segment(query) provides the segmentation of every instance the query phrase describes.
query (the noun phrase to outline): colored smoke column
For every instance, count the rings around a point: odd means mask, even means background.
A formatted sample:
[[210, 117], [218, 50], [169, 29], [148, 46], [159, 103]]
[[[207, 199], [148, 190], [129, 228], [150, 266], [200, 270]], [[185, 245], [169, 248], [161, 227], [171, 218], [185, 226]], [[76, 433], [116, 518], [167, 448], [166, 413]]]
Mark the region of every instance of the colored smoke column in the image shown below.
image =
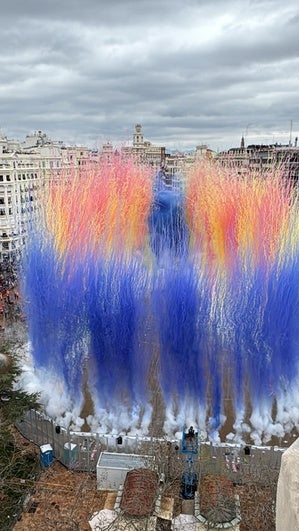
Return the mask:
[[[116, 157], [110, 165], [105, 162], [94, 163], [79, 171], [73, 171], [50, 182], [44, 197], [43, 214], [29, 243], [24, 261], [25, 282], [24, 287], [32, 352], [35, 366], [44, 385], [53, 373], [53, 379], [59, 383], [58, 392], [61, 396], [61, 408], [75, 409], [78, 417], [83, 403], [83, 375], [90, 370], [91, 387], [95, 393], [94, 401], [99, 410], [117, 407], [124, 394], [131, 408], [131, 394], [132, 367], [138, 368], [138, 359], [133, 363], [138, 350], [134, 338], [139, 292], [137, 277], [140, 271], [141, 283], [144, 269], [140, 255], [146, 246], [147, 221], [152, 201], [152, 182], [149, 170], [138, 166], [133, 160]], [[114, 396], [114, 391], [124, 389], [123, 393]], [[59, 405], [57, 414], [64, 414]], [[144, 377], [140, 373], [138, 382]]]
[[203, 433], [216, 440], [227, 415], [227, 403], [231, 400], [235, 423], [229, 438], [242, 439], [249, 431], [256, 443], [290, 431], [298, 422], [299, 398], [298, 377], [299, 332], [296, 320], [299, 308], [299, 236], [298, 207], [294, 192], [278, 172], [240, 177], [236, 172], [207, 161], [196, 165], [189, 176], [184, 191], [171, 188], [160, 173], [156, 181], [148, 167], [139, 165], [133, 160], [115, 156], [112, 160], [95, 162], [51, 180], [46, 190], [42, 216], [28, 245], [23, 263], [25, 296], [32, 355], [38, 379], [45, 388], [48, 381], [58, 385], [61, 398], [58, 402], [44, 395], [48, 412], [66, 422], [80, 415], [86, 388], [90, 391], [93, 404], [90, 421], [99, 431], [118, 431], [146, 432], [155, 416], [153, 391], [159, 389], [165, 410], [164, 430], [168, 434], [175, 433], [186, 423], [196, 424]]

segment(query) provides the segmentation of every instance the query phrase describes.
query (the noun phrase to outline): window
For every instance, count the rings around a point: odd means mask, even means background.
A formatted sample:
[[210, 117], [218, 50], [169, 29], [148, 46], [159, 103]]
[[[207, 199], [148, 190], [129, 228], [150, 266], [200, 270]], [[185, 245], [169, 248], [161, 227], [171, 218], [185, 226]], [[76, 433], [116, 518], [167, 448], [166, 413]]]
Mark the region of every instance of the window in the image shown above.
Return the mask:
[[11, 181], [10, 175], [6, 175], [6, 181]]
[[9, 250], [9, 242], [3, 242], [2, 245], [2, 249], [7, 250]]
[[0, 175], [0, 181], [3, 181], [3, 175]]

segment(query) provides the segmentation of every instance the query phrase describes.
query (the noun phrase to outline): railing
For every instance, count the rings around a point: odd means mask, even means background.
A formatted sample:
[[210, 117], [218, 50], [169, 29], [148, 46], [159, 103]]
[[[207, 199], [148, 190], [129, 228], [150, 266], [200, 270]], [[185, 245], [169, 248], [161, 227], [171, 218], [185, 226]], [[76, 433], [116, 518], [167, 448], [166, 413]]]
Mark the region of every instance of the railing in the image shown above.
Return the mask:
[[[161, 438], [134, 435], [108, 434], [81, 432], [74, 432], [57, 425], [53, 420], [34, 410], [30, 410], [24, 416], [22, 420], [17, 423], [17, 427], [23, 436], [38, 446], [49, 444], [53, 447], [53, 456], [71, 470], [74, 469], [82, 471], [95, 471], [101, 451], [112, 451], [123, 453], [150, 455], [155, 455], [157, 462], [161, 464], [160, 468], [167, 469], [167, 462], [174, 463], [173, 456], [185, 458], [180, 454], [180, 441]], [[205, 441], [200, 441], [198, 454], [193, 462], [201, 475], [214, 474], [224, 475], [237, 483], [247, 483], [257, 480], [266, 484], [270, 481], [277, 480], [280, 467], [282, 453], [286, 449], [275, 446], [251, 446], [223, 443], [217, 444]]]

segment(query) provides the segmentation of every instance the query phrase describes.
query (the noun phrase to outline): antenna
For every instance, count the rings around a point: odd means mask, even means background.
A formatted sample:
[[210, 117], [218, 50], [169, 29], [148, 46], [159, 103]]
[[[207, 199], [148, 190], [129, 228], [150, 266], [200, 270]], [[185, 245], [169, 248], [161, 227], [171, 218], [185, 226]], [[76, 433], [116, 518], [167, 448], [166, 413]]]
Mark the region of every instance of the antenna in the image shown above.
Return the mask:
[[289, 146], [292, 146], [292, 134], [293, 122], [291, 119], [290, 124], [290, 133]]

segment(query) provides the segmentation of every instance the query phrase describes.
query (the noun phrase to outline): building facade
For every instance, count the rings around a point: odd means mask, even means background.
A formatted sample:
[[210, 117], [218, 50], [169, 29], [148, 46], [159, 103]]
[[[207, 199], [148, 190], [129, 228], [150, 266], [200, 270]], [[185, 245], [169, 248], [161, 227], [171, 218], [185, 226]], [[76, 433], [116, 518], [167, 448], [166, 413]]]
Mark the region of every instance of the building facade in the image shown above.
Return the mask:
[[0, 137], [0, 262], [17, 260], [25, 243], [28, 232], [32, 230], [33, 225], [39, 215], [41, 206], [40, 196], [47, 180], [51, 178], [59, 179], [68, 174], [68, 169], [83, 166], [89, 159], [89, 150], [85, 147], [67, 147], [60, 141], [51, 141], [43, 131], [38, 131], [32, 135], [28, 135], [22, 143], [9, 140], [5, 137]]
[[123, 147], [121, 151], [122, 155], [132, 155], [136, 157], [139, 161], [150, 165], [156, 170], [165, 165], [165, 147], [155, 146], [150, 142], [144, 139], [142, 128], [140, 124], [135, 124], [135, 130], [133, 134], [133, 139], [132, 146], [128, 147]]
[[259, 145], [255, 144], [245, 147], [244, 139], [242, 136], [241, 145], [237, 148], [232, 148], [225, 152], [221, 152], [216, 158], [223, 166], [235, 169], [239, 175], [259, 173], [266, 173], [275, 170], [279, 171], [284, 177], [290, 179], [297, 184], [299, 177], [299, 150], [296, 139], [294, 145], [283, 145], [279, 144], [263, 145]]
[[37, 155], [1, 153], [0, 158], [0, 261], [18, 257], [19, 253], [25, 242], [26, 233], [30, 228], [32, 220], [36, 216], [39, 209], [39, 204], [38, 197], [41, 186], [42, 176], [40, 164], [40, 159]]
[[[116, 153], [110, 141], [103, 145], [100, 151], [90, 150], [84, 146], [65, 146], [62, 141], [53, 141], [43, 132], [39, 130], [26, 136], [23, 142], [12, 140], [0, 136], [0, 261], [18, 259], [25, 242], [26, 236], [32, 229], [41, 208], [40, 196], [48, 179], [54, 179], [58, 182], [62, 179], [71, 176], [75, 168], [83, 168], [93, 161], [97, 162], [103, 160], [110, 162]], [[121, 149], [119, 154], [134, 156], [139, 161], [148, 165], [153, 168], [153, 176], [162, 175], [165, 185], [181, 189], [184, 184], [187, 174], [197, 160], [213, 157], [213, 152], [205, 145], [197, 146], [195, 151], [186, 153], [174, 152], [166, 152], [165, 146], [156, 146], [144, 138], [141, 124], [136, 124], [132, 138], [132, 145]]]

